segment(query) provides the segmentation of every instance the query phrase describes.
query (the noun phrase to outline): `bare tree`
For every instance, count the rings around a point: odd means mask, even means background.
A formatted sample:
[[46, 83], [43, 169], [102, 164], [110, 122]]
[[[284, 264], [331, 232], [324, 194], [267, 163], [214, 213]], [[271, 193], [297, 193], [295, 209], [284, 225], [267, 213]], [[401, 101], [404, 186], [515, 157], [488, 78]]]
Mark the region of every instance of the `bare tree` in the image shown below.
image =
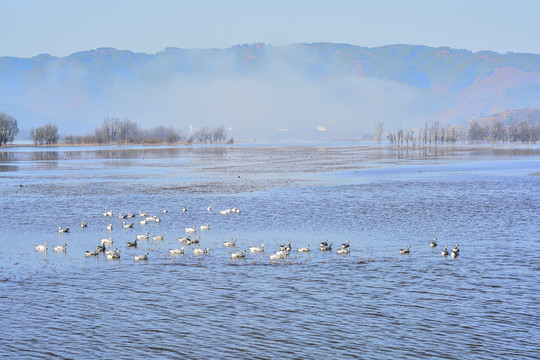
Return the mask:
[[199, 143], [221, 143], [226, 141], [227, 137], [227, 133], [223, 125], [212, 129], [206, 126], [201, 127], [201, 128], [194, 132], [192, 140]]
[[392, 132], [387, 134], [387, 138], [393, 147], [396, 146], [396, 134]]
[[227, 133], [224, 127], [225, 126], [220, 126], [216, 128], [215, 128], [212, 133], [212, 142], [217, 143], [221, 143], [225, 141], [227, 137]]
[[131, 143], [135, 142], [138, 136], [138, 127], [136, 123], [131, 121], [128, 119], [124, 119], [116, 121], [117, 135], [117, 141], [124, 143]]
[[45, 144], [46, 145], [53, 145], [57, 143], [59, 139], [58, 130], [57, 126], [52, 124], [48, 124], [41, 127], [35, 129], [31, 129], [30, 136], [36, 146]]
[[506, 130], [502, 121], [498, 120], [493, 124], [493, 125], [490, 130], [490, 135], [489, 133], [490, 141], [493, 143], [497, 143], [504, 142], [506, 139]]
[[100, 135], [105, 137], [104, 141], [102, 142], [116, 142], [117, 140], [118, 129], [120, 121], [119, 118], [115, 117], [107, 117], [109, 116], [105, 117], [103, 121], [99, 131]]
[[381, 143], [384, 129], [384, 123], [382, 122], [378, 122], [375, 127], [374, 135], [373, 136], [376, 141], [380, 144]]
[[5, 146], [8, 142], [13, 143], [14, 137], [18, 134], [19, 130], [18, 128], [17, 121], [14, 117], [2, 112], [0, 115], [0, 146]]
[[428, 138], [430, 139], [432, 137], [428, 137], [429, 128], [428, 123], [427, 121], [426, 121], [423, 133], [423, 143], [424, 147], [427, 146]]
[[479, 122], [473, 122], [469, 128], [468, 132], [469, 138], [469, 142], [473, 143], [478, 142], [484, 141], [486, 138], [488, 132], [486, 128], [481, 127], [478, 123]]
[[397, 143], [398, 147], [402, 147], [403, 146], [404, 136], [404, 132], [402, 128], [401, 129], [401, 125], [398, 130], [397, 137]]

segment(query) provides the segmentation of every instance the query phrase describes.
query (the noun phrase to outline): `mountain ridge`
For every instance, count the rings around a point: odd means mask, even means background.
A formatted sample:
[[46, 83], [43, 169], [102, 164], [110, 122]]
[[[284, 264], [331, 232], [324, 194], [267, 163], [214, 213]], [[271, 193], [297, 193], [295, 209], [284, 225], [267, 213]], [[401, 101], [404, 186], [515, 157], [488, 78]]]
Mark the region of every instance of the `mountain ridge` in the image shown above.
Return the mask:
[[[167, 124], [189, 123], [221, 121], [233, 128], [250, 127], [243, 107], [251, 101], [256, 103], [250, 115], [273, 113], [260, 121], [272, 121], [272, 116], [284, 116], [285, 112], [275, 110], [284, 103], [299, 113], [293, 114], [297, 118], [303, 113], [314, 118], [311, 128], [322, 122], [331, 122], [334, 115], [347, 117], [347, 121], [333, 128], [346, 132], [350, 129], [366, 132], [375, 121], [403, 122], [406, 127], [429, 120], [456, 124], [512, 108], [540, 107], [540, 55], [527, 53], [500, 53], [418, 45], [389, 45], [370, 48], [347, 44], [327, 43], [302, 43], [280, 46], [256, 43], [239, 45], [222, 49], [185, 49], [170, 47], [154, 54], [140, 53], [107, 47], [77, 52], [64, 57], [42, 54], [29, 58], [0, 57], [0, 94], [5, 104], [16, 104], [48, 118], [67, 118], [74, 122], [81, 121], [99, 123], [104, 116], [115, 114], [122, 116], [148, 118], [154, 109]], [[206, 104], [219, 104], [217, 113], [199, 114], [191, 103], [206, 99]], [[302, 109], [297, 109], [287, 98], [299, 96]], [[318, 102], [322, 109], [310, 111], [309, 106]], [[235, 116], [245, 118], [244, 122], [232, 123]], [[237, 98], [228, 88], [239, 89]], [[158, 92], [163, 101], [151, 99]], [[233, 105], [230, 117], [224, 111]], [[323, 105], [325, 97], [333, 100]], [[220, 92], [213, 94], [213, 88], [219, 88]], [[63, 126], [69, 127], [69, 121], [63, 121]], [[401, 109], [391, 109], [396, 103]], [[355, 110], [361, 120], [355, 120]], [[294, 127], [292, 115], [289, 123]], [[198, 90], [191, 95], [190, 89]], [[248, 97], [242, 104], [242, 97]]]

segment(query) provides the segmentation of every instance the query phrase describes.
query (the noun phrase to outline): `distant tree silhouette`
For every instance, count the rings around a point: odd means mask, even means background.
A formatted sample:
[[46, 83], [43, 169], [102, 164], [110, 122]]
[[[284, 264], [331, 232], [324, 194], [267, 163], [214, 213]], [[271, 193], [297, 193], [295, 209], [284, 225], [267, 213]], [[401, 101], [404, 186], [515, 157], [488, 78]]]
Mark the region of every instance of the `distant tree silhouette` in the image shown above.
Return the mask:
[[59, 139], [58, 130], [57, 126], [52, 124], [48, 124], [41, 127], [35, 129], [31, 129], [30, 136], [36, 146], [39, 145], [52, 145], [57, 144]]
[[13, 143], [14, 137], [18, 134], [19, 130], [18, 128], [17, 121], [14, 117], [7, 114], [1, 111], [0, 116], [0, 146], [5, 146], [8, 142]]

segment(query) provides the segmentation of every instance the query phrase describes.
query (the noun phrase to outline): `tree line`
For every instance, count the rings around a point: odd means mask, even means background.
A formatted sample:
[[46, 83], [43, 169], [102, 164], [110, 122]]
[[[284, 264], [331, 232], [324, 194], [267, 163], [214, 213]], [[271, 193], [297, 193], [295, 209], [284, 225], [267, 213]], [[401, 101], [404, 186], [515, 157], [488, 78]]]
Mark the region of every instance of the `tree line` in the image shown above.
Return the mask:
[[[205, 126], [195, 131], [188, 141], [189, 143], [194, 141], [200, 143], [224, 143], [227, 139], [227, 132], [223, 126], [219, 126], [213, 129]], [[228, 142], [232, 142], [231, 138]]]
[[[97, 127], [93, 133], [84, 135], [68, 135], [63, 137], [64, 142], [71, 145], [76, 144], [95, 144], [99, 145], [110, 144], [161, 144], [166, 143], [171, 144], [183, 141], [190, 143], [196, 142], [201, 143], [221, 143], [226, 141], [227, 137], [227, 133], [224, 127], [220, 126], [213, 129], [205, 126], [198, 130], [188, 139], [182, 134], [178, 132], [171, 127], [158, 126], [150, 129], [141, 129], [138, 124], [128, 119], [121, 119], [117, 117], [105, 117], [102, 123]], [[31, 130], [30, 136], [36, 146], [41, 145], [53, 145], [57, 144], [60, 138], [58, 134], [58, 128], [52, 124], [48, 124]], [[228, 142], [232, 142], [231, 138]]]
[[34, 143], [35, 146], [42, 145], [48, 145], [46, 146], [54, 145], [58, 142], [59, 138], [57, 126], [52, 124], [48, 124], [41, 127], [35, 128], [37, 129], [32, 128], [30, 132], [30, 137]]
[[167, 128], [163, 126], [159, 126], [149, 129], [143, 129], [139, 127], [137, 123], [127, 119], [121, 119], [117, 117], [105, 117], [101, 125], [97, 127], [93, 133], [81, 136], [75, 135], [69, 135], [64, 137], [64, 141], [69, 144], [96, 144], [100, 145], [107, 144], [151, 144], [174, 143], [181, 141], [185, 139], [182, 135], [177, 133], [172, 127]]
[[[427, 121], [425, 125], [417, 130], [413, 128], [409, 129], [404, 129], [400, 127], [395, 131], [390, 131], [386, 133], [386, 138], [393, 147], [402, 147], [409, 148], [437, 146], [447, 144], [453, 145], [457, 143], [464, 143], [475, 144], [482, 143], [515, 145], [516, 144], [535, 144], [540, 138], [540, 123], [535, 123], [528, 121], [519, 121], [514, 124], [506, 125], [499, 119], [490, 124], [482, 126], [479, 122], [473, 122], [468, 126], [457, 126], [441, 125], [438, 121], [430, 125]], [[384, 137], [384, 123], [380, 122], [375, 125], [375, 130], [373, 136], [378, 143], [381, 143]]]

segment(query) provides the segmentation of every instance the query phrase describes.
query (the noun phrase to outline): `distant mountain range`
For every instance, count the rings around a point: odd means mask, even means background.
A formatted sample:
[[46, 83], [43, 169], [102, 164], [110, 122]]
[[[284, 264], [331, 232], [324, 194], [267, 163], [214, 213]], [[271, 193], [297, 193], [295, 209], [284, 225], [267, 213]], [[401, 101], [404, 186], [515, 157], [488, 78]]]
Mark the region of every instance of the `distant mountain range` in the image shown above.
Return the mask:
[[0, 109], [16, 117], [22, 130], [52, 122], [58, 125], [61, 133], [78, 133], [91, 131], [107, 116], [127, 117], [143, 126], [171, 125], [185, 132], [204, 125], [225, 125], [234, 137], [257, 138], [266, 135], [301, 137], [326, 136], [336, 138], [355, 137], [372, 132], [375, 123], [382, 121], [391, 126], [419, 126], [426, 121], [438, 121], [454, 125], [509, 109], [526, 108], [540, 108], [540, 54], [473, 52], [466, 50], [407, 45], [396, 45], [373, 48], [331, 43], [315, 43], [278, 46], [259, 44], [240, 45], [225, 49], [190, 49], [168, 48], [154, 55], [107, 48], [80, 52], [64, 57], [56, 57], [45, 54], [29, 58], [0, 57]]

